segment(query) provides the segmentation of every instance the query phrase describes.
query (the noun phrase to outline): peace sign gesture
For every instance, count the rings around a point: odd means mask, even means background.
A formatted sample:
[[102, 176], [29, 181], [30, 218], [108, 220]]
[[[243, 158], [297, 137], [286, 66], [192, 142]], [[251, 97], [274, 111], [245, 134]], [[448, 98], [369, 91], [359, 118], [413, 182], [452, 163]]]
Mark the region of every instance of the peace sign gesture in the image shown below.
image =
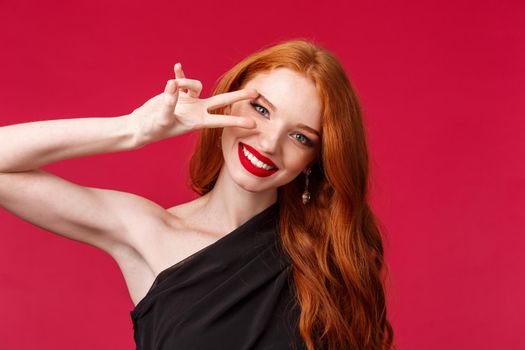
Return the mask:
[[168, 80], [163, 93], [156, 95], [130, 114], [131, 119], [135, 127], [137, 143], [140, 146], [163, 139], [180, 135], [197, 129], [227, 127], [233, 126], [247, 128], [253, 128], [256, 124], [251, 118], [243, 116], [222, 115], [210, 114], [207, 110], [226, 106], [241, 100], [254, 98], [258, 96], [258, 91], [251, 89], [242, 89], [237, 91], [220, 94], [204, 99], [199, 98], [202, 88], [202, 83], [197, 80], [186, 78], [180, 63], [174, 65], [175, 79]]

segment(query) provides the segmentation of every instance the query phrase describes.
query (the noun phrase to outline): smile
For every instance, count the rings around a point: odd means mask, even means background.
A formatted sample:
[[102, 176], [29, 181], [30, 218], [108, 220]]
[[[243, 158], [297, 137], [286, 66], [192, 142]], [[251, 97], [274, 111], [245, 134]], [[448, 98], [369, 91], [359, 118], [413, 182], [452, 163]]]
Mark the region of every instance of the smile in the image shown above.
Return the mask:
[[[240, 160], [245, 169], [251, 173], [257, 176], [263, 177], [271, 175], [278, 170], [274, 163], [269, 159], [259, 154], [256, 150], [249, 146], [243, 144], [239, 142], [238, 151]], [[254, 153], [258, 154], [257, 157]]]

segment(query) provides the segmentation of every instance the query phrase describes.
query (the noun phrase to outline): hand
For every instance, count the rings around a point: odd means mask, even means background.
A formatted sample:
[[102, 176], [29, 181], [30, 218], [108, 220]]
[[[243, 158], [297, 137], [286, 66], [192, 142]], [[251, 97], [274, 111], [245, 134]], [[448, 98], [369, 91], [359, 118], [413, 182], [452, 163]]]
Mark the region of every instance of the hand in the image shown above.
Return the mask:
[[227, 106], [241, 100], [254, 98], [258, 96], [258, 92], [253, 89], [245, 89], [216, 95], [206, 99], [199, 98], [203, 86], [200, 81], [186, 78], [180, 63], [174, 65], [175, 79], [168, 80], [163, 93], [157, 95], [150, 99], [140, 107], [134, 110], [130, 115], [131, 120], [134, 124], [138, 146], [159, 140], [180, 135], [195, 130], [205, 128], [235, 127], [252, 128], [256, 126], [254, 120], [244, 116], [219, 115], [207, 113], [209, 109]]

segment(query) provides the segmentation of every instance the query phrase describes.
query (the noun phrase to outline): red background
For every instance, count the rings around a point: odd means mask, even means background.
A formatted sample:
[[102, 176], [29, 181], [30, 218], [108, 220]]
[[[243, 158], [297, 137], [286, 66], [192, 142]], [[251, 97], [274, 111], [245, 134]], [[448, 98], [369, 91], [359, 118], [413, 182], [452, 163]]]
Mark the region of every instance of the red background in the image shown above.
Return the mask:
[[[391, 274], [388, 283], [388, 310], [399, 349], [525, 349], [522, 335], [525, 287], [522, 258], [525, 245], [525, 167], [524, 160], [525, 3], [521, 1], [323, 1], [318, 3], [275, 1], [251, 2], [101, 1], [77, 2], [65, 1], [0, 1], [0, 125], [49, 119], [124, 115], [159, 93], [173, 74], [173, 63], [182, 62], [187, 75], [204, 83], [203, 97], [208, 97], [218, 76], [247, 54], [273, 42], [297, 37], [312, 38], [338, 54], [362, 100], [369, 137], [373, 172], [373, 206], [388, 229], [384, 247]], [[0, 337], [3, 349], [130, 349], [134, 347], [129, 312], [133, 306], [117, 264], [100, 250], [54, 235], [0, 209]], [[140, 194], [167, 208], [193, 197], [185, 184], [186, 168], [195, 133], [149, 145], [139, 150], [66, 160], [42, 168], [82, 185], [109, 188]]]

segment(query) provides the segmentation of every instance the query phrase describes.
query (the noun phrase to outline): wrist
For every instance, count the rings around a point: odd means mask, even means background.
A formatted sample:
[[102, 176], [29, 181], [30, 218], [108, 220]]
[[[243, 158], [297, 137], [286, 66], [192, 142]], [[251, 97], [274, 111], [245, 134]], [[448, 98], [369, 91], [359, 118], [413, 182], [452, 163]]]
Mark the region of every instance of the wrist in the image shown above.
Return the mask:
[[131, 113], [123, 116], [119, 117], [122, 121], [129, 137], [130, 143], [130, 149], [135, 149], [143, 147], [146, 143], [142, 136], [141, 127], [139, 118], [138, 118]]

